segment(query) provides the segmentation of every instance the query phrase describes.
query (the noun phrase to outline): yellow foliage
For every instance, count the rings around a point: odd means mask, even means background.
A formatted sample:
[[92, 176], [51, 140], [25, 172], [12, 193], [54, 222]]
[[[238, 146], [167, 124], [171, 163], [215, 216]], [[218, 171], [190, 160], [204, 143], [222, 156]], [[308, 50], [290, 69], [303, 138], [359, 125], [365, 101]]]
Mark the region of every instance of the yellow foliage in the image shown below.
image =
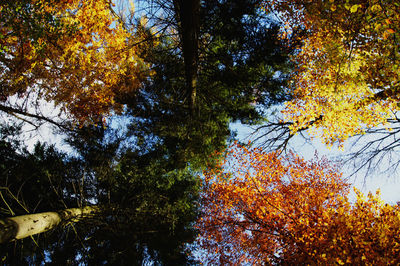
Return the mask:
[[[266, 9], [273, 9], [280, 12], [284, 21], [294, 29], [298, 24], [305, 27], [308, 33], [304, 39], [297, 55], [293, 58], [298, 66], [294, 79], [295, 89], [293, 93], [293, 100], [286, 104], [286, 108], [283, 112], [286, 120], [293, 122], [291, 128], [292, 132], [311, 127], [310, 133], [315, 134], [320, 134], [325, 143], [331, 145], [335, 142], [341, 143], [349, 137], [357, 134], [364, 133], [365, 129], [385, 124], [388, 118], [392, 118], [392, 114], [398, 110], [400, 74], [400, 54], [397, 39], [400, 32], [400, 9], [397, 2], [387, 0], [383, 1], [371, 0], [361, 2], [357, 1], [340, 0], [334, 1], [276, 0], [265, 2]], [[381, 9], [381, 4], [385, 4], [385, 9]]]
[[[52, 20], [58, 21], [58, 24], [46, 26], [46, 21], [38, 21], [39, 26], [47, 30], [37, 40], [35, 36], [21, 36], [13, 25], [18, 23], [18, 17], [13, 22], [11, 17], [6, 24], [1, 24], [1, 30], [2, 36], [11, 36], [0, 38], [0, 47], [5, 47], [9, 57], [15, 60], [2, 69], [4, 74], [0, 75], [0, 81], [10, 86], [6, 96], [11, 96], [17, 91], [22, 94], [29, 89], [36, 89], [42, 97], [64, 107], [67, 111], [81, 122], [96, 120], [99, 116], [106, 115], [113, 111], [119, 112], [123, 108], [114, 99], [121, 94], [134, 92], [149, 73], [149, 67], [140, 56], [138, 44], [148, 37], [144, 31], [139, 29], [141, 25], [134, 29], [125, 29], [118, 19], [111, 11], [110, 0], [67, 0], [50, 2], [42, 0], [31, 0], [31, 16], [51, 16]], [[2, 4], [2, 12], [7, 12], [7, 4]]]

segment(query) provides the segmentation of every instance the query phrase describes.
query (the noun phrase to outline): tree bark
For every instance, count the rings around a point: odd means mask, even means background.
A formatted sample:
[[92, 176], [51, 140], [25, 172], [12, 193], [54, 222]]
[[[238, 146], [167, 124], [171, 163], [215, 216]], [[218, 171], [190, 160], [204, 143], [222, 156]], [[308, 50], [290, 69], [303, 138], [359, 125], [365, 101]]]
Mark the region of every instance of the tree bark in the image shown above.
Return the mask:
[[199, 23], [200, 11], [200, 0], [174, 0], [174, 11], [176, 15], [179, 26], [180, 37], [182, 42], [182, 49], [185, 67], [185, 75], [189, 106], [192, 112], [194, 111], [196, 99], [197, 89], [198, 54], [198, 42], [200, 27]]
[[100, 208], [96, 206], [88, 206], [83, 208], [72, 208], [59, 211], [39, 213], [6, 218], [0, 220], [0, 243], [4, 243], [19, 239], [25, 238], [30, 236], [48, 231], [55, 228], [62, 223], [71, 222], [77, 222], [83, 219], [92, 217], [100, 212]]

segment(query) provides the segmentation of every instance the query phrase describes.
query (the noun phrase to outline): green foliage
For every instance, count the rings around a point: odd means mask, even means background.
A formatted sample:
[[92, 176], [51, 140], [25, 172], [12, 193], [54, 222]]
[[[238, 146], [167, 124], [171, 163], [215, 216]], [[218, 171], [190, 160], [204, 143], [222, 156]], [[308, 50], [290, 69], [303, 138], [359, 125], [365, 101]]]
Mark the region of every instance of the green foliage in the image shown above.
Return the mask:
[[[17, 142], [13, 144], [3, 139], [0, 144], [0, 179], [2, 190], [1, 217], [46, 211], [50, 211], [96, 203], [103, 211], [97, 217], [61, 227], [41, 235], [0, 246], [3, 263], [11, 265], [39, 264], [45, 261], [58, 265], [68, 262], [88, 264], [98, 264], [139, 265], [147, 261], [156, 261], [163, 264], [180, 265], [189, 261], [185, 252], [185, 244], [194, 241], [195, 232], [191, 225], [197, 217], [197, 204], [198, 184], [197, 179], [189, 169], [172, 169], [169, 161], [150, 153], [144, 156], [136, 151], [116, 149], [118, 141], [106, 138], [110, 132], [98, 128], [84, 128], [69, 137], [76, 150], [78, 157], [72, 157], [58, 151], [53, 147], [37, 144], [32, 152], [28, 151]], [[3, 133], [11, 131], [4, 128]]]
[[110, 128], [106, 129], [100, 127], [82, 128], [80, 133], [71, 138], [71, 142], [84, 160], [86, 169], [90, 169], [96, 177], [96, 186], [98, 193], [96, 200], [99, 206], [110, 206], [108, 213], [102, 220], [108, 225], [95, 228], [91, 228], [90, 239], [86, 242], [91, 246], [90, 250], [83, 260], [90, 264], [114, 263], [119, 265], [132, 264], [140, 265], [143, 261], [150, 260], [163, 264], [180, 265], [185, 264], [189, 259], [184, 252], [186, 243], [191, 243], [195, 237], [195, 231], [192, 226], [197, 217], [198, 180], [194, 172], [189, 167], [181, 166], [166, 154], [167, 148], [161, 148], [152, 150], [139, 145], [135, 149], [131, 142], [131, 148], [123, 148], [127, 141], [118, 138], [116, 132]]
[[[109, 223], [112, 227], [99, 232], [107, 245], [97, 246], [90, 251], [95, 253], [88, 262], [96, 264], [103, 261], [112, 262], [118, 264], [127, 264], [134, 262], [140, 264], [145, 259], [144, 255], [148, 254], [152, 260], [165, 264], [182, 265], [187, 260], [186, 255], [182, 253], [185, 244], [194, 241], [195, 232], [191, 226], [197, 216], [197, 205], [198, 183], [196, 178], [187, 169], [177, 170], [169, 169], [171, 164], [168, 160], [156, 157], [153, 153], [141, 157], [137, 152], [127, 151], [122, 157], [116, 168], [114, 179], [102, 185], [109, 188], [108, 194], [99, 200], [118, 204], [118, 214], [113, 217]], [[127, 245], [138, 247], [127, 250]], [[118, 232], [124, 232], [121, 236]], [[113, 254], [114, 258], [108, 255]]]
[[[200, 18], [199, 59], [197, 92], [195, 110], [191, 110], [186, 87], [183, 56], [174, 36], [159, 36], [158, 45], [138, 45], [145, 63], [152, 66], [152, 75], [140, 84], [140, 90], [119, 90], [115, 88], [116, 104], [126, 109], [120, 126], [126, 126], [126, 132], [104, 127], [102, 123], [78, 128], [68, 133], [68, 141], [75, 153], [65, 154], [39, 143], [31, 153], [16, 141], [12, 144], [5, 137], [1, 143], [1, 171], [0, 181], [9, 193], [1, 205], [4, 216], [14, 215], [8, 209], [18, 214], [94, 204], [101, 206], [104, 212], [95, 219], [87, 220], [35, 237], [37, 245], [30, 239], [16, 242], [17, 249], [12, 249], [13, 244], [4, 245], [5, 264], [40, 264], [46, 260], [49, 264], [59, 265], [64, 263], [138, 265], [148, 262], [170, 265], [181, 265], [193, 263], [185, 252], [185, 245], [193, 241], [196, 234], [193, 225], [198, 216], [199, 170], [216, 162], [215, 151], [222, 151], [234, 136], [228, 125], [235, 120], [255, 125], [263, 120], [263, 108], [289, 98], [284, 89], [289, 71], [288, 55], [291, 51], [284, 49], [278, 37], [278, 28], [270, 18], [259, 12], [257, 1], [250, 0], [237, 2], [219, 1], [202, 1]], [[42, 34], [41, 26], [31, 34]], [[139, 30], [146, 32], [145, 26]]]
[[146, 49], [143, 56], [153, 67], [154, 75], [144, 83], [142, 89], [135, 95], [121, 95], [119, 100], [128, 106], [128, 115], [131, 120], [130, 133], [144, 149], [158, 150], [179, 168], [189, 165], [196, 170], [215, 160], [209, 155], [225, 148], [228, 140], [235, 135], [229, 129], [230, 122], [239, 120], [245, 123], [255, 124], [263, 120], [263, 107], [288, 99], [284, 89], [289, 69], [288, 56], [289, 50], [284, 49], [278, 37], [278, 27], [274, 22], [258, 10], [257, 1], [232, 2], [224, 1], [207, 1], [202, 3], [200, 19], [199, 58], [198, 80], [195, 112], [191, 112], [185, 80], [185, 72], [183, 58], [174, 36], [160, 36], [160, 44], [152, 49]]
[[[1, 131], [0, 150], [0, 191], [1, 195], [0, 210], [0, 217], [3, 218], [16, 215], [21, 215], [31, 213], [49, 211], [55, 211], [69, 206], [74, 207], [81, 203], [83, 195], [79, 193], [79, 187], [89, 186], [87, 180], [82, 179], [83, 174], [83, 170], [79, 161], [64, 154], [59, 152], [52, 146], [49, 147], [39, 143], [35, 145], [34, 150], [30, 153], [16, 138], [12, 141], [7, 141], [9, 134], [18, 135], [19, 129], [14, 127], [2, 127]], [[44, 250], [50, 241], [52, 235], [50, 233], [50, 238], [37, 238], [35, 242], [30, 239], [21, 240], [17, 243], [4, 244], [0, 245], [0, 251], [2, 263], [9, 265], [27, 265], [37, 264], [45, 259]], [[53, 241], [57, 241], [59, 236], [53, 237]]]
[[202, 10], [202, 52], [204, 58], [201, 62], [201, 80], [203, 97], [213, 97], [223, 111], [228, 113], [233, 120], [240, 120], [246, 123], [257, 123], [262, 117], [260, 110], [256, 108], [257, 104], [266, 106], [287, 100], [288, 96], [285, 92], [286, 80], [290, 70], [288, 55], [290, 51], [279, 38], [279, 28], [277, 22], [264, 14], [260, 13], [258, 1], [248, 0], [235, 2], [227, 1], [206, 1]]

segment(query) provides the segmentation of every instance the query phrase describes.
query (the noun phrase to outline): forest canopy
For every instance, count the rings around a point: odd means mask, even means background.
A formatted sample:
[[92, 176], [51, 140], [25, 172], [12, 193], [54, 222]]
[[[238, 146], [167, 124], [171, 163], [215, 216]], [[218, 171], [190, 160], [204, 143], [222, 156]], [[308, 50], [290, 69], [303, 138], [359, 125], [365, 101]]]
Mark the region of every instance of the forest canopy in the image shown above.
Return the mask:
[[[343, 144], [347, 139], [372, 132], [385, 135], [377, 140], [368, 140], [357, 156], [375, 156], [381, 153], [396, 152], [398, 132], [399, 42], [400, 6], [399, 1], [355, 0], [305, 1], [301, 0], [243, 1], [211, 0], [94, 1], [90, 0], [5, 0], [0, 3], [0, 257], [4, 265], [65, 264], [94, 265], [105, 264], [128, 265], [267, 264], [397, 264], [400, 244], [400, 212], [398, 204], [385, 204], [380, 198], [380, 193], [364, 195], [354, 188], [339, 164], [317, 156], [308, 161], [286, 147], [297, 134], [309, 131], [308, 138], [318, 134], [326, 145]], [[242, 144], [231, 123], [258, 127], [257, 141]], [[40, 134], [45, 126], [63, 142], [50, 145], [50, 137], [34, 144], [29, 135]], [[395, 139], [386, 147], [379, 141], [389, 141], [386, 137]], [[367, 149], [377, 146], [371, 155]]]

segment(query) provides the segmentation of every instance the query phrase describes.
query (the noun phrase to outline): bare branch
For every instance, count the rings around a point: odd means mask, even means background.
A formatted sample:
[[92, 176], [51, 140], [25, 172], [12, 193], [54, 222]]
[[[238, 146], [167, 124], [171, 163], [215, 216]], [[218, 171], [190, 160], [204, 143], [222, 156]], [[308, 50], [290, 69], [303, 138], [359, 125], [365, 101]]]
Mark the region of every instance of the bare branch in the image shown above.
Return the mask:
[[257, 136], [252, 140], [265, 150], [278, 150], [281, 152], [286, 151], [289, 144], [292, 139], [297, 133], [304, 138], [303, 132], [309, 129], [312, 125], [318, 121], [322, 120], [323, 116], [321, 115], [313, 120], [303, 127], [294, 132], [290, 131], [290, 126], [293, 125], [293, 122], [275, 121], [269, 122], [256, 128], [252, 134], [253, 136]]
[[396, 117], [393, 119], [389, 119], [390, 126], [390, 130], [383, 127], [367, 129], [365, 134], [353, 137], [353, 140], [350, 149], [353, 150], [350, 154], [345, 157], [344, 163], [349, 164], [352, 169], [351, 177], [364, 171], [365, 178], [376, 173], [384, 173], [389, 175], [396, 173], [400, 165], [400, 156], [398, 153], [400, 145], [399, 138], [400, 140], [400, 120]]
[[[19, 109], [13, 107], [7, 106], [0, 104], [0, 111], [2, 111], [8, 114], [13, 115], [15, 116], [16, 114], [31, 118], [33, 118], [37, 120], [47, 122], [58, 127], [58, 128], [63, 129], [69, 131], [73, 131], [73, 129], [59, 122], [57, 122], [47, 117], [41, 115], [29, 113], [29, 112]], [[31, 121], [27, 121], [26, 119], [21, 118], [23, 121], [28, 122], [36, 127], [38, 125], [34, 125]]]

